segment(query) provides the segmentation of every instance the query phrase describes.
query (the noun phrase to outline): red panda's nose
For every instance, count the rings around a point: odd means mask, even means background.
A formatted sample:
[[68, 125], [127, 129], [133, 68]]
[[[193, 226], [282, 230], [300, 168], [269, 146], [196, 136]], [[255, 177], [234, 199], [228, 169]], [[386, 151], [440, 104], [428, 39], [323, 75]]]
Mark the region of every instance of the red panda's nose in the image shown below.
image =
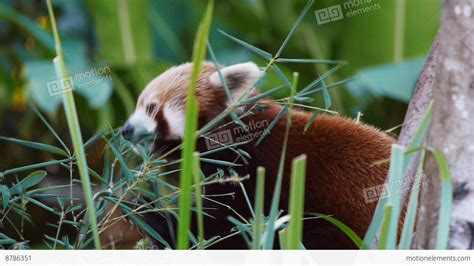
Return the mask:
[[134, 127], [128, 123], [126, 123], [122, 129], [121, 132], [122, 135], [125, 139], [130, 141], [132, 139], [134, 131]]

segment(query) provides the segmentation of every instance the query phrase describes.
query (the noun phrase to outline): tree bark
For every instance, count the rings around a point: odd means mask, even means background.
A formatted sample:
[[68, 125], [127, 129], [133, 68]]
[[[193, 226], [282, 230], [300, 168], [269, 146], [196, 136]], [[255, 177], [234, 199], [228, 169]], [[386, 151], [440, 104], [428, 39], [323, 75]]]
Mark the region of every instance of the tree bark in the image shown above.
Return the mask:
[[[438, 64], [438, 48], [439, 46], [438, 37], [436, 36], [425, 65], [421, 73], [407, 110], [400, 135], [398, 139], [398, 144], [408, 147], [415, 134], [428, 107], [433, 98], [433, 87], [436, 81], [436, 68]], [[408, 166], [403, 178], [404, 179], [402, 183], [410, 187], [413, 183], [420, 157], [420, 153], [416, 153]], [[403, 189], [402, 192], [401, 201], [405, 203], [409, 189]]]
[[[446, 0], [443, 7], [441, 28], [438, 34], [439, 47], [436, 71], [436, 81], [433, 87], [433, 95], [434, 99], [432, 121], [427, 138], [427, 146], [442, 151], [447, 159], [451, 171], [453, 188], [453, 201], [448, 248], [453, 249], [473, 249], [474, 221], [474, 103], [474, 0]], [[421, 193], [417, 227], [413, 247], [419, 249], [431, 249], [435, 247], [440, 198], [440, 180], [438, 168], [434, 159], [429, 157], [425, 166], [425, 171], [428, 181], [427, 187]]]

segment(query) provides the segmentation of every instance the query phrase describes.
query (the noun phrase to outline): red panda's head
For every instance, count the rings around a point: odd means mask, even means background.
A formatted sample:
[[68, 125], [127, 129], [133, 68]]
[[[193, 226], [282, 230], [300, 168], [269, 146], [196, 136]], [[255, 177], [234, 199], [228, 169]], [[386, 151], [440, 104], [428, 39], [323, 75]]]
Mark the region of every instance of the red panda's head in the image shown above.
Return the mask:
[[[187, 90], [192, 70], [192, 63], [185, 63], [171, 68], [152, 80], [145, 88], [139, 97], [135, 110], [122, 129], [123, 137], [133, 142], [140, 140], [143, 135], [155, 134], [155, 140], [174, 141], [181, 141], [184, 133], [185, 117], [185, 106]], [[229, 104], [220, 78], [213, 63], [203, 62], [201, 74], [197, 81], [195, 93], [199, 108], [199, 123], [201, 127], [223, 111]], [[232, 95], [232, 99], [236, 99], [257, 82], [261, 75], [260, 69], [252, 61], [221, 68], [220, 70]]]

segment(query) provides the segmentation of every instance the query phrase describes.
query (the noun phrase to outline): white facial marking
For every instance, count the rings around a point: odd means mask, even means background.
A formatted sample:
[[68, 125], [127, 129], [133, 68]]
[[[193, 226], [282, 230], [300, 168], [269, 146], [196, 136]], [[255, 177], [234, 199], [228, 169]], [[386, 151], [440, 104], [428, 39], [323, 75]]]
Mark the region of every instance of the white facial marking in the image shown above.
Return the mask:
[[133, 115], [129, 118], [128, 123], [132, 126], [133, 126], [135, 130], [135, 134], [152, 133], [155, 131], [157, 124], [155, 120], [146, 114], [146, 111], [142, 108], [140, 108], [135, 111]]
[[171, 136], [173, 137], [177, 137], [182, 138], [184, 135], [185, 115], [183, 110], [177, 106], [173, 104], [165, 104], [163, 111], [164, 111], [164, 117], [168, 123], [170, 131]]

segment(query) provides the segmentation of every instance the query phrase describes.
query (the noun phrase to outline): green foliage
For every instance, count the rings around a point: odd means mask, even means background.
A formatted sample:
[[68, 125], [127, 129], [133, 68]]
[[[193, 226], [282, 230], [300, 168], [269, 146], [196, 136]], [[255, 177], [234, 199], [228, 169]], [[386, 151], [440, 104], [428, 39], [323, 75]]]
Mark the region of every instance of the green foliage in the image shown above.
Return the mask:
[[[187, 249], [189, 244], [188, 239], [188, 234], [190, 226], [190, 219], [192, 201], [191, 198], [191, 187], [192, 183], [193, 167], [195, 159], [193, 154], [195, 150], [196, 144], [195, 132], [197, 131], [198, 109], [197, 102], [195, 96], [196, 83], [201, 71], [201, 63], [205, 57], [208, 39], [212, 18], [213, 4], [213, 0], [210, 0], [205, 14], [198, 28], [195, 43], [193, 50], [193, 67], [190, 84], [188, 88], [186, 100], [186, 118], [183, 141], [183, 147], [181, 155], [182, 159], [180, 177], [180, 187], [181, 189], [179, 201], [179, 212], [178, 239], [177, 249]], [[201, 241], [203, 240], [201, 235]]]
[[[323, 25], [315, 25], [312, 10], [330, 6], [331, 1], [320, 1], [313, 7], [313, 1], [277, 1], [270, 4], [260, 1], [233, 1], [209, 2], [194, 41], [193, 57], [194, 67], [188, 95], [184, 144], [175, 149], [182, 149], [182, 159], [171, 159], [164, 155], [148, 154], [152, 139], [148, 138], [135, 146], [121, 138], [117, 130], [112, 129], [133, 111], [136, 96], [149, 81], [169, 66], [187, 59], [189, 52], [184, 49], [194, 40], [193, 17], [200, 17], [204, 6], [195, 2], [191, 12], [188, 4], [181, 1], [113, 1], [85, 1], [85, 7], [77, 11], [92, 16], [94, 45], [67, 31], [60, 34], [64, 41], [61, 47], [58, 30], [53, 26], [57, 52], [56, 71], [47, 59], [54, 53], [53, 37], [31, 19], [21, 14], [13, 15], [14, 10], [0, 3], [0, 17], [24, 30], [24, 34], [40, 43], [44, 50], [28, 56], [22, 65], [23, 80], [8, 80], [10, 73], [0, 66], [0, 94], [5, 85], [10, 92], [17, 86], [26, 86], [35, 103], [29, 106], [53, 135], [44, 142], [57, 141], [57, 145], [0, 136], [1, 141], [32, 148], [31, 152], [45, 152], [53, 160], [2, 170], [0, 178], [10, 181], [0, 185], [0, 221], [12, 229], [7, 234], [0, 233], [0, 245], [6, 248], [33, 248], [24, 232], [25, 223], [36, 223], [29, 208], [34, 205], [57, 217], [56, 223], [46, 225], [55, 232], [42, 237], [45, 248], [82, 249], [101, 246], [97, 237], [125, 217], [166, 248], [190, 248], [206, 249], [226, 237], [240, 234], [252, 249], [273, 249], [276, 231], [280, 234], [281, 248], [301, 249], [304, 189], [304, 164], [302, 160], [293, 182], [289, 216], [284, 214], [279, 205], [287, 143], [293, 106], [312, 109], [311, 124], [320, 112], [337, 113], [329, 108], [348, 114], [344, 107], [360, 109], [368, 104], [367, 95], [361, 95], [361, 90], [407, 102], [423, 60], [409, 60], [425, 56], [437, 25], [431, 14], [439, 9], [439, 5], [422, 5], [415, 1], [406, 1], [405, 27], [396, 24], [391, 1], [385, 1], [380, 11]], [[232, 150], [245, 161], [251, 159], [247, 152], [238, 147], [245, 143], [235, 143], [199, 155], [194, 153], [196, 137], [205, 137], [229, 115], [235, 123], [242, 123], [235, 110], [241, 106], [254, 103], [264, 97], [272, 97], [284, 107], [270, 125], [269, 130], [286, 114], [287, 128], [278, 173], [276, 179], [270, 211], [266, 216], [263, 209], [264, 187], [264, 171], [260, 168], [257, 174], [256, 196], [253, 206], [241, 181], [249, 177], [231, 177], [232, 182], [239, 182], [253, 216], [250, 223], [241, 217], [228, 219], [235, 225], [235, 232], [204, 239], [202, 187], [209, 182], [222, 182], [222, 173], [204, 177], [200, 172], [199, 161], [216, 164], [230, 171], [239, 163], [210, 159], [204, 156], [226, 149]], [[232, 105], [197, 132], [197, 108], [193, 93], [201, 61], [205, 59], [206, 46], [214, 64], [251, 60], [265, 64], [263, 77]], [[86, 89], [76, 88], [75, 92], [87, 99], [74, 107], [73, 94], [64, 94], [64, 101], [75, 153], [71, 153], [55, 128], [60, 127], [60, 116], [44, 118], [35, 105], [52, 114], [63, 99], [49, 96], [45, 87], [48, 82], [68, 75], [65, 65], [74, 73], [98, 65], [89, 56], [110, 67], [112, 80]], [[360, 249], [369, 247], [376, 234], [381, 230], [380, 248], [396, 249], [396, 235], [401, 202], [396, 197], [380, 202], [371, 225], [363, 241], [349, 228], [335, 218], [324, 214], [315, 215], [339, 227]], [[437, 248], [446, 248], [452, 191], [447, 164], [440, 152], [433, 151], [441, 176], [441, 212], [438, 229]], [[400, 178], [415, 152], [424, 152], [423, 141], [431, 116], [431, 106], [409, 147], [396, 149], [391, 162], [390, 179]], [[152, 213], [166, 217], [179, 217], [177, 244], [169, 242], [142, 219], [144, 213]], [[414, 228], [418, 191], [412, 190], [399, 248], [409, 248]], [[66, 171], [71, 177], [69, 184], [54, 186], [40, 183], [48, 175], [43, 170], [23, 175], [25, 171], [56, 167]], [[101, 156], [103, 169], [89, 168], [84, 157], [85, 150], [98, 144], [103, 144]], [[213, 37], [213, 45], [207, 43], [211, 28], [212, 9], [217, 14], [230, 7], [234, 16], [213, 18], [214, 24], [225, 29]], [[73, 197], [73, 189], [79, 182], [83, 185], [88, 213], [86, 215], [79, 199]], [[190, 213], [195, 211], [198, 219], [198, 237], [190, 233]], [[83, 144], [80, 130], [88, 133], [98, 127], [103, 129]], [[166, 177], [176, 173], [180, 174], [180, 187], [167, 181]], [[287, 76], [296, 70], [302, 74], [299, 83], [308, 85], [297, 91], [298, 75], [294, 74], [292, 82]], [[172, 5], [187, 16], [170, 16], [167, 12]], [[264, 91], [260, 96], [245, 98], [258, 86]], [[48, 192], [66, 188], [69, 197]], [[235, 32], [250, 32], [243, 40], [233, 36]], [[0, 51], [0, 62], [6, 62], [5, 58], [17, 57]], [[72, 178], [78, 166], [82, 182]], [[169, 165], [182, 165], [178, 170], [164, 170]], [[347, 85], [349, 92], [331, 89]], [[404, 42], [394, 38], [396, 34], [404, 34]], [[67, 2], [53, 6], [62, 11]], [[64, 233], [67, 226], [72, 226], [73, 234]], [[429, 14], [431, 23], [420, 23]], [[122, 211], [118, 218], [112, 215], [116, 209]], [[231, 98], [227, 85], [223, 82], [227, 97]], [[218, 38], [222, 36], [232, 42], [222, 42]], [[392, 65], [397, 53], [403, 55]], [[60, 15], [66, 22], [75, 19]], [[383, 121], [393, 121], [394, 117], [384, 117]], [[91, 186], [98, 191], [92, 198]], [[417, 43], [407, 41], [416, 35]], [[353, 73], [360, 73], [357, 79], [350, 77]], [[329, 60], [323, 58], [342, 58], [346, 60]], [[88, 172], [94, 179], [94, 184], [89, 181]], [[268, 136], [265, 132], [256, 143]], [[90, 116], [89, 104], [95, 109]], [[196, 205], [192, 205], [193, 191]], [[273, 16], [284, 12], [286, 16]], [[303, 10], [299, 15], [293, 10]], [[403, 115], [400, 111], [395, 119]]]
[[286, 243], [284, 247], [286, 249], [299, 249], [302, 242], [303, 232], [303, 220], [304, 206], [305, 186], [306, 164], [306, 155], [301, 155], [293, 160], [292, 167], [290, 194], [289, 211], [290, 219], [288, 227], [286, 233]]
[[[90, 182], [89, 173], [82, 137], [79, 124], [77, 112], [72, 91], [66, 91], [63, 95], [62, 100], [66, 114], [67, 121], [69, 128], [74, 149], [81, 178], [83, 190], [84, 190], [84, 196], [87, 206], [87, 214], [89, 219], [92, 232], [94, 239], [94, 244], [96, 249], [101, 249], [101, 245], [97, 225], [97, 220], [96, 213], [92, 196], [92, 191]], [[56, 77], [59, 79], [67, 77], [68, 73], [64, 60], [62, 47], [58, 32], [56, 28], [56, 22], [50, 0], [47, 1], [48, 9], [51, 22], [53, 29], [54, 41], [55, 39], [56, 56], [53, 61], [56, 69]]]

